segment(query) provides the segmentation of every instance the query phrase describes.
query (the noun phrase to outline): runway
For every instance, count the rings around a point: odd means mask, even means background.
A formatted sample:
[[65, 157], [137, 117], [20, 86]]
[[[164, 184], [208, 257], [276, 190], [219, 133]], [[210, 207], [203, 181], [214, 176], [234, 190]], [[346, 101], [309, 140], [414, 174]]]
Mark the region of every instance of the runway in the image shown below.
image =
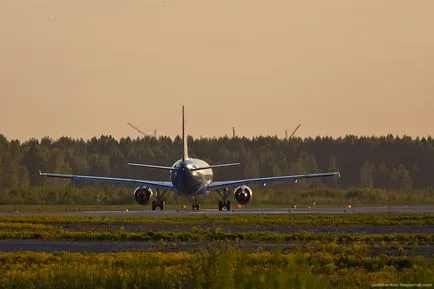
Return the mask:
[[[118, 232], [121, 228], [126, 232], [161, 230], [166, 231], [192, 231], [192, 225], [176, 224], [158, 224], [158, 216], [175, 216], [236, 215], [285, 214], [351, 214], [360, 213], [364, 214], [385, 213], [434, 213], [434, 206], [406, 206], [386, 207], [360, 207], [344, 208], [340, 207], [328, 208], [290, 208], [236, 209], [232, 211], [219, 211], [215, 209], [206, 209], [198, 211], [182, 210], [152, 211], [148, 210], [136, 211], [119, 210], [115, 211], [97, 211], [57, 212], [28, 212], [0, 213], [0, 215], [7, 216], [58, 215], [71, 216], [129, 217], [156, 216], [157, 223], [130, 223], [86, 223], [74, 222], [57, 224], [61, 230], [74, 232], [87, 231]], [[0, 240], [0, 252], [11, 252], [24, 250], [42, 252], [93, 252], [97, 253], [108, 252], [131, 251], [193, 251], [208, 246], [213, 242], [170, 242], [148, 241], [144, 242], [124, 241], [81, 241], [59, 240]], [[275, 225], [267, 226], [222, 224], [220, 229], [226, 232], [261, 232], [296, 233], [309, 232], [315, 234], [434, 234], [434, 226], [411, 226], [407, 225], [397, 226], [392, 225], [384, 226], [379, 226], [367, 224], [361, 225], [317, 226], [291, 226]], [[261, 248], [268, 250], [272, 250], [276, 248], [283, 250], [306, 244], [291, 242], [240, 242], [239, 247], [254, 250]], [[434, 248], [434, 244], [427, 244], [408, 249], [411, 255], [423, 255], [431, 258]], [[198, 229], [203, 228], [199, 224]]]
[[193, 211], [188, 209], [168, 210], [163, 211], [159, 210], [152, 211], [147, 208], [143, 210], [129, 210], [127, 205], [123, 210], [110, 210], [64, 211], [47, 212], [41, 211], [28, 211], [0, 212], [0, 216], [43, 216], [47, 215], [70, 216], [85, 216], [108, 217], [120, 217], [124, 216], [129, 217], [152, 216], [166, 216], [205, 215], [242, 215], [281, 214], [355, 214], [398, 213], [434, 213], [434, 206], [387, 206], [345, 207], [324, 207], [302, 208], [256, 208], [252, 209], [246, 208], [238, 209], [234, 209], [230, 211], [220, 211], [216, 209], [202, 209], [198, 211]]
[[[81, 253], [85, 252], [94, 253], [129, 252], [166, 252], [195, 251], [213, 246], [213, 242], [206, 241], [180, 242], [173, 243], [169, 242], [151, 241], [142, 242], [122, 241], [77, 241], [55, 240], [51, 241], [47, 240], [0, 240], [0, 252], [16, 252], [21, 251], [44, 252], [64, 252]], [[297, 250], [296, 248], [302, 246], [306, 246], [306, 243], [288, 242], [264, 242], [250, 241], [248, 242], [232, 242], [231, 245], [240, 248], [250, 250], [260, 250], [273, 251], [277, 249], [284, 253], [289, 253]], [[433, 258], [434, 244], [423, 244], [425, 245], [411, 246], [403, 245], [406, 256], [424, 256], [429, 259]], [[371, 255], [377, 256], [386, 252], [383, 250], [370, 249]], [[387, 254], [392, 255], [398, 254], [392, 250]], [[342, 244], [343, 247], [349, 244]], [[398, 253], [403, 255], [403, 252]]]
[[[90, 252], [99, 253], [135, 251], [167, 251], [172, 252], [197, 250], [201, 248], [204, 248], [210, 244], [209, 242], [203, 242], [197, 241], [193, 242], [178, 242], [174, 243], [170, 242], [148, 241], [143, 242], [125, 241], [77, 241], [55, 240], [0, 240], [0, 252], [28, 251], [41, 252]], [[279, 246], [295, 246], [295, 244], [289, 242], [285, 243], [281, 243], [271, 242], [267, 243], [254, 241], [252, 242], [243, 242], [240, 247], [248, 249], [255, 249], [262, 245], [262, 248], [270, 250]]]
[[[66, 212], [49, 213], [39, 212], [30, 213], [23, 212], [18, 214], [27, 215], [53, 215], [88, 216], [110, 217], [121, 216], [127, 216], [131, 217], [138, 216], [159, 216], [164, 215], [168, 216], [181, 215], [233, 215], [237, 214], [244, 215], [275, 214], [337, 214], [360, 213], [366, 214], [381, 213], [434, 213], [434, 206], [398, 206], [390, 207], [382, 206], [380, 207], [354, 207], [350, 208], [338, 207], [330, 208], [326, 207], [320, 208], [281, 208], [247, 209], [236, 209], [229, 211], [219, 211], [216, 209], [206, 209], [198, 211], [186, 210], [170, 210], [162, 211], [158, 210], [154, 211], [149, 210], [137, 211], [120, 210], [118, 211], [88, 211]], [[15, 215], [18, 213], [4, 213], [0, 215]]]

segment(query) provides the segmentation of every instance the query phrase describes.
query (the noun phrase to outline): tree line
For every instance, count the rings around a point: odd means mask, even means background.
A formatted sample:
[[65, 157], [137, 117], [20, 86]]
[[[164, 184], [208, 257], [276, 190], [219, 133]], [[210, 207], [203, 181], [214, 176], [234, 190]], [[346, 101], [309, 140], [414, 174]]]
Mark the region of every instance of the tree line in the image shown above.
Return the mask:
[[[217, 138], [196, 138], [188, 137], [190, 157], [201, 158], [211, 164], [234, 162], [240, 162], [241, 166], [235, 167], [214, 169], [215, 179], [233, 179], [332, 171], [339, 171], [342, 178], [315, 179], [294, 184], [275, 184], [272, 188], [283, 191], [289, 189], [297, 191], [316, 190], [372, 190], [379, 189], [387, 191], [410, 192], [428, 190], [434, 186], [434, 141], [431, 137], [423, 138], [400, 137], [391, 135], [376, 137], [361, 137], [350, 135], [338, 138], [326, 137], [280, 139], [276, 137], [234, 138], [223, 137]], [[95, 191], [82, 184], [71, 184], [67, 181], [46, 178], [39, 176], [39, 170], [52, 172], [162, 180], [169, 180], [167, 171], [147, 169], [127, 166], [128, 161], [150, 164], [171, 165], [182, 156], [182, 142], [179, 136], [173, 139], [166, 137], [122, 138], [118, 140], [110, 136], [95, 137], [87, 140], [64, 137], [54, 140], [50, 138], [32, 139], [27, 141], [9, 140], [0, 133], [0, 203], [25, 201], [38, 202], [42, 201], [52, 203], [67, 200], [71, 202], [89, 198], [89, 190], [95, 200]], [[131, 195], [126, 195], [124, 189], [111, 189], [120, 198], [131, 199]]]

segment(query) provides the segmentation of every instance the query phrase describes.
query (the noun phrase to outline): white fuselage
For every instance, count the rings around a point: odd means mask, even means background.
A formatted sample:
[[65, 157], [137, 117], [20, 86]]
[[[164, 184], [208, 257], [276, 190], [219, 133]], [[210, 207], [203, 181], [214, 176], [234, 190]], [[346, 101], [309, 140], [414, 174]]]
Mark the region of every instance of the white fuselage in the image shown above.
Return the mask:
[[171, 171], [170, 175], [170, 179], [176, 190], [179, 195], [188, 196], [193, 196], [206, 195], [209, 193], [208, 186], [213, 180], [213, 172], [211, 168], [204, 169], [198, 170], [193, 170], [201, 167], [207, 167], [210, 165], [204, 161], [199, 159], [190, 158], [183, 160], [181, 159], [174, 163], [173, 167], [177, 169]]

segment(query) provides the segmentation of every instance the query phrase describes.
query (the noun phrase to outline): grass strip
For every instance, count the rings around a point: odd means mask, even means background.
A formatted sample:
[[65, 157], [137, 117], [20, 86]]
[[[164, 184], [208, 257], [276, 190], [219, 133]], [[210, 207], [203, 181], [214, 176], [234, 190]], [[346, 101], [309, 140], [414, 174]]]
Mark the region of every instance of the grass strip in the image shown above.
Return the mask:
[[434, 282], [434, 265], [421, 257], [411, 258], [404, 256], [391, 256], [383, 255], [374, 257], [360, 256], [357, 252], [350, 254], [337, 251], [329, 252], [306, 252], [300, 247], [300, 251], [283, 255], [275, 252], [246, 252], [227, 245], [217, 245], [192, 253], [181, 252], [177, 253], [103, 253], [99, 254], [89, 253], [36, 253], [32, 252], [0, 253], [0, 288], [62, 288], [66, 289], [85, 288], [190, 288], [196, 289], [207, 288], [331, 288], [335, 289], [348, 288], [370, 288], [374, 284], [413, 284], [418, 283], [429, 284]]
[[55, 240], [74, 240], [79, 241], [94, 240], [129, 241], [204, 241], [219, 240], [272, 241], [277, 241], [282, 242], [286, 241], [297, 242], [312, 242], [316, 241], [345, 243], [354, 242], [399, 242], [423, 244], [434, 244], [434, 234], [328, 234], [306, 233], [287, 233], [265, 232], [248, 232], [244, 233], [224, 232], [199, 231], [191, 232], [163, 231], [125, 232], [121, 231], [115, 232], [92, 232], [60, 231], [56, 230], [50, 231], [0, 231], [0, 239], [32, 239]]
[[355, 225], [377, 225], [379, 226], [386, 225], [390, 226], [401, 225], [429, 226], [434, 225], [434, 213], [392, 213], [390, 214], [285, 214], [281, 215], [271, 214], [247, 215], [207, 215], [151, 216], [145, 216], [131, 217], [127, 215], [118, 217], [84, 216], [62, 216], [56, 215], [34, 216], [0, 216], [0, 223], [17, 223], [50, 224], [85, 223], [137, 224], [163, 224], [196, 225], [221, 225], [228, 224], [232, 225], [261, 226], [332, 226]]

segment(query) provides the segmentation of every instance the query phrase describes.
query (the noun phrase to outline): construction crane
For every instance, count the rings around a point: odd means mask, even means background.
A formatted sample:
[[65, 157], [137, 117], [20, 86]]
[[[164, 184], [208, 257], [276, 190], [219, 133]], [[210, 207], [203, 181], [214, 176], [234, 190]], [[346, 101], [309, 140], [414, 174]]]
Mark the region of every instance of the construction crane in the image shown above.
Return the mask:
[[[145, 137], [148, 135], [145, 133], [140, 129], [136, 126], [129, 122], [127, 122], [128, 125], [141, 134]], [[154, 129], [154, 137], [156, 137], [156, 129]]]
[[292, 132], [288, 138], [288, 130], [285, 130], [285, 137], [286, 139], [291, 138], [293, 137], [299, 128], [300, 128], [301, 124], [298, 124], [297, 126]]

